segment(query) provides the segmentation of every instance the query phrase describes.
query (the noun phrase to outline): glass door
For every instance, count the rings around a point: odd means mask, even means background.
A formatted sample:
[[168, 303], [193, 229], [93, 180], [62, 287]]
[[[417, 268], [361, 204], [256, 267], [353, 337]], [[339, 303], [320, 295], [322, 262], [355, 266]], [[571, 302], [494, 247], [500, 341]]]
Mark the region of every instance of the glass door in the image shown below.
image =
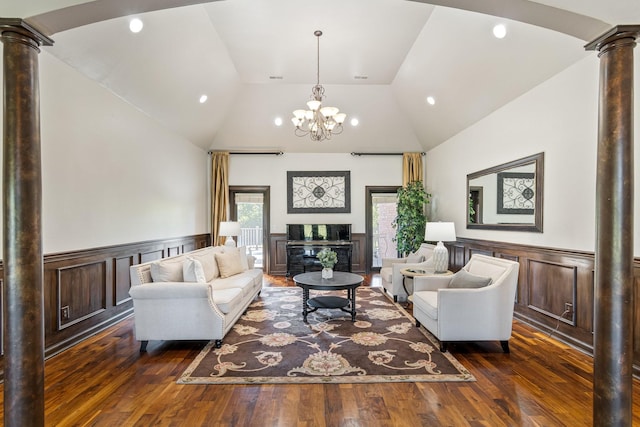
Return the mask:
[[256, 257], [255, 267], [264, 269], [268, 262], [267, 245], [266, 245], [268, 233], [268, 187], [264, 188], [230, 187], [231, 215], [232, 220], [240, 222], [241, 233], [238, 237], [238, 246], [245, 246], [248, 254]]
[[395, 229], [392, 224], [397, 215], [397, 187], [367, 187], [367, 210], [366, 214], [367, 220], [366, 228], [367, 240], [367, 271], [378, 271], [382, 265], [382, 258], [393, 258], [397, 257], [397, 249], [394, 241], [395, 235]]

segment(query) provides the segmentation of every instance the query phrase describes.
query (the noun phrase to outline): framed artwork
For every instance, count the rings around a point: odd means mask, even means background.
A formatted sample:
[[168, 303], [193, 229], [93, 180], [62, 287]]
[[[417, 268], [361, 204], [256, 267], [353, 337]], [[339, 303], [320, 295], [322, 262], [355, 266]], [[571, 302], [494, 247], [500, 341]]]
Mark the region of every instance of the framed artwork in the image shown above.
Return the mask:
[[350, 171], [287, 171], [287, 210], [288, 214], [305, 213], [350, 213]]
[[503, 172], [497, 174], [497, 214], [512, 214], [533, 215], [535, 208], [535, 173]]

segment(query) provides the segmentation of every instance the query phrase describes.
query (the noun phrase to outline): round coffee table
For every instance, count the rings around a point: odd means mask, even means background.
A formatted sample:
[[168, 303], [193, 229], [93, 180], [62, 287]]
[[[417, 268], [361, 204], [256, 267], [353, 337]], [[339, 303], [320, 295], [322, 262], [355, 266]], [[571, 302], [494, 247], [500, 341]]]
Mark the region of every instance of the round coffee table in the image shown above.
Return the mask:
[[[345, 272], [338, 272], [334, 271], [332, 279], [323, 279], [320, 271], [299, 274], [293, 277], [293, 281], [303, 290], [302, 312], [304, 322], [307, 322], [307, 314], [313, 312], [320, 308], [339, 309], [351, 314], [352, 321], [355, 322], [356, 310], [356, 288], [362, 284], [364, 278], [356, 274]], [[347, 290], [347, 298], [336, 296], [318, 296], [313, 298], [309, 298], [309, 292], [311, 289], [316, 290]]]

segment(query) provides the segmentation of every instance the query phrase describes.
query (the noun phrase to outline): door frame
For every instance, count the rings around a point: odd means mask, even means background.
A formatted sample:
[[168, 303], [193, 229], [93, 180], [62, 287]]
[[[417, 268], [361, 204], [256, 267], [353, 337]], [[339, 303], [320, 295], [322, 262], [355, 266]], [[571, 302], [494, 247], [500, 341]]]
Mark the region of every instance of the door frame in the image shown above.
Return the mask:
[[373, 232], [372, 221], [373, 217], [372, 198], [375, 193], [397, 193], [397, 190], [403, 186], [399, 185], [396, 185], [394, 186], [365, 186], [365, 201], [366, 199], [365, 208], [365, 271], [367, 275], [373, 272], [379, 272], [380, 268], [372, 266], [373, 258], [373, 244], [372, 246]]
[[270, 264], [270, 250], [269, 252], [270, 242], [269, 238], [270, 234], [270, 186], [229, 186], [230, 221], [237, 221], [237, 206], [235, 202], [235, 193], [257, 193], [263, 195], [263, 267], [262, 267], [265, 274], [269, 274]]

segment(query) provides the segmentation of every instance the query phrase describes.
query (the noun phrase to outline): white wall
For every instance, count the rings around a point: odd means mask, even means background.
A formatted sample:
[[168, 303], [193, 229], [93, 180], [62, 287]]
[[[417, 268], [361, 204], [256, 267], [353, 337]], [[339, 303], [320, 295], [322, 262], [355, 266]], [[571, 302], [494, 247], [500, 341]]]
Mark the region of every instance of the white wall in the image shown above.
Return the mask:
[[177, 237], [207, 232], [207, 174], [208, 164], [206, 152], [187, 141], [167, 131], [147, 116], [70, 68], [46, 52], [46, 47], [39, 56], [40, 68], [42, 168], [43, 192], [43, 246], [45, 254], [162, 238]]
[[[595, 197], [598, 114], [599, 60], [595, 54], [579, 62], [427, 153], [427, 189], [434, 194], [432, 209], [433, 219], [455, 221], [458, 236], [566, 249], [595, 251]], [[466, 229], [466, 175], [493, 166], [534, 154], [545, 152], [544, 219], [544, 233], [532, 233]], [[640, 185], [635, 185], [635, 214], [636, 220], [634, 236], [636, 256], [640, 255], [640, 225], [637, 219], [640, 215]], [[634, 129], [640, 129], [640, 96], [636, 88]], [[635, 56], [636, 77], [635, 88], [640, 87], [640, 58]], [[640, 150], [635, 150], [636, 184], [640, 175]]]
[[[280, 156], [231, 155], [229, 185], [255, 185], [270, 186], [271, 208], [271, 233], [285, 233], [287, 223], [345, 223], [352, 224], [352, 233], [365, 233], [365, 186], [393, 186], [402, 184], [402, 156], [352, 156], [346, 153], [336, 154], [318, 154], [286, 153]], [[287, 214], [287, 171], [350, 171], [351, 187], [351, 213], [339, 214], [335, 213], [325, 214]], [[325, 144], [339, 144], [338, 136], [331, 142], [325, 142]], [[313, 143], [300, 137], [300, 143]]]

